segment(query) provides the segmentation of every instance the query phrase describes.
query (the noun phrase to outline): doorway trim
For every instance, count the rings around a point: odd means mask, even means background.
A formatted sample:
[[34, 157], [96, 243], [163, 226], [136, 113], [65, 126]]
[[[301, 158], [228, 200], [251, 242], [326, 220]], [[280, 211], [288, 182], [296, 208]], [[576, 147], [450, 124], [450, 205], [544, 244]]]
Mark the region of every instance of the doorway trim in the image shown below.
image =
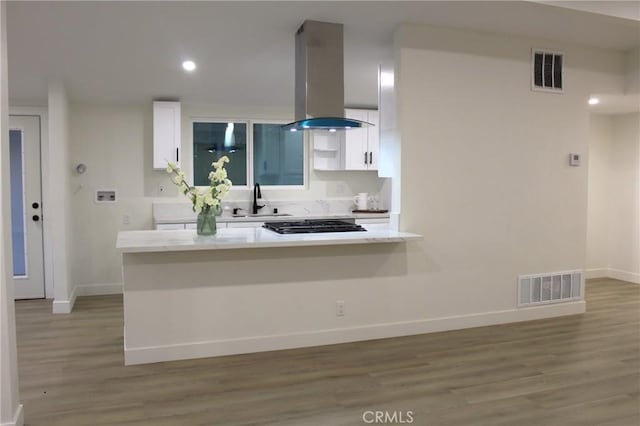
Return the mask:
[[48, 112], [47, 107], [33, 107], [9, 106], [9, 115], [22, 116], [34, 116], [39, 118], [40, 124], [40, 148], [41, 156], [40, 160], [41, 176], [43, 231], [44, 276], [45, 286], [45, 299], [54, 299], [53, 264], [53, 250], [51, 236], [50, 222], [47, 218], [52, 217], [50, 199], [51, 190], [50, 185], [49, 155], [48, 132]]

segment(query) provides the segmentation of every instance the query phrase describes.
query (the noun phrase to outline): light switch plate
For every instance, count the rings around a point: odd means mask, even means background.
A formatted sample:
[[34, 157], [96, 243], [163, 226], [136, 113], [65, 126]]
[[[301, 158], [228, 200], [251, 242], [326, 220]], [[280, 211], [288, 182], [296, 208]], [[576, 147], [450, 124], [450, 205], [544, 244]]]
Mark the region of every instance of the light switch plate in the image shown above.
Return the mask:
[[570, 155], [570, 160], [569, 162], [570, 166], [577, 167], [581, 165], [581, 155], [579, 154], [573, 153], [571, 154]]

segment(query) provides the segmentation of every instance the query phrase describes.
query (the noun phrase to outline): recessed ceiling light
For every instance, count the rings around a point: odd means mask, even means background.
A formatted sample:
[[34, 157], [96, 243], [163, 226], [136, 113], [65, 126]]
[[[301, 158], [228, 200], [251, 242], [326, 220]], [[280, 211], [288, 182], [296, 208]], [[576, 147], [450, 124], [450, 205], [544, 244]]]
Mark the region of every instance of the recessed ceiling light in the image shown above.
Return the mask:
[[335, 128], [331, 128], [330, 127], [329, 132], [336, 132], [336, 129]]
[[588, 104], [591, 105], [595, 105], [599, 104], [600, 100], [598, 98], [592, 97], [590, 99], [589, 97]]
[[182, 66], [185, 71], [191, 72], [195, 70], [196, 68], [196, 63], [190, 60], [187, 60], [182, 63]]

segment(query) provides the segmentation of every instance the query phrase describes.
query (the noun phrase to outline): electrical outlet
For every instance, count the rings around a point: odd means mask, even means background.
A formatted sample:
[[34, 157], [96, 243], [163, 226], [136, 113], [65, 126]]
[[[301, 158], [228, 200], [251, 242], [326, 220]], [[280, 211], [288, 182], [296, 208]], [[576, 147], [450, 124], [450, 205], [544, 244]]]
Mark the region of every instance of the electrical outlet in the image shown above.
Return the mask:
[[159, 183], [158, 189], [159, 193], [163, 193], [165, 190], [165, 185], [161, 183], [160, 185]]
[[345, 314], [345, 303], [343, 300], [339, 300], [337, 301], [336, 302], [336, 316], [344, 316]]
[[123, 216], [122, 223], [125, 225], [129, 225], [131, 222], [131, 215], [127, 214], [124, 214]]

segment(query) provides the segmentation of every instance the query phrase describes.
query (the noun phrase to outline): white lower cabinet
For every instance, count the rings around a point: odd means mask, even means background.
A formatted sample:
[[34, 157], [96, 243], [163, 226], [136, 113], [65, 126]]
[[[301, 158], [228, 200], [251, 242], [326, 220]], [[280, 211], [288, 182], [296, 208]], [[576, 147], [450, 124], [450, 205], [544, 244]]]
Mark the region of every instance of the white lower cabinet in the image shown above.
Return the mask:
[[389, 224], [389, 218], [387, 217], [385, 218], [363, 218], [357, 219], [356, 218], [355, 223], [360, 225], [375, 224]]
[[162, 224], [156, 224], [156, 230], [184, 230], [185, 228], [185, 224], [183, 223], [164, 223]]
[[227, 225], [228, 228], [256, 228], [260, 227], [265, 223], [263, 222], [228, 222]]
[[[159, 230], [197, 230], [197, 223], [172, 223], [156, 224], [155, 230]], [[226, 223], [217, 222], [217, 228], [219, 229], [228, 227]]]
[[[236, 228], [255, 228], [262, 227], [265, 221], [242, 221], [240, 222], [217, 222], [217, 229]], [[196, 230], [197, 226], [197, 223], [165, 223], [161, 224], [156, 224], [156, 230]], [[389, 224], [389, 218], [359, 218], [354, 221], [359, 225], [378, 224]]]
[[[156, 224], [155, 229], [158, 230], [197, 230], [197, 223], [193, 222], [188, 223], [168, 223]], [[225, 229], [228, 227], [226, 222], [217, 222], [217, 229]], [[244, 226], [247, 227], [251, 227], [254, 222], [251, 222]], [[263, 222], [259, 222], [259, 226], [261, 226]], [[237, 227], [235, 226], [229, 226], [232, 227]]]

